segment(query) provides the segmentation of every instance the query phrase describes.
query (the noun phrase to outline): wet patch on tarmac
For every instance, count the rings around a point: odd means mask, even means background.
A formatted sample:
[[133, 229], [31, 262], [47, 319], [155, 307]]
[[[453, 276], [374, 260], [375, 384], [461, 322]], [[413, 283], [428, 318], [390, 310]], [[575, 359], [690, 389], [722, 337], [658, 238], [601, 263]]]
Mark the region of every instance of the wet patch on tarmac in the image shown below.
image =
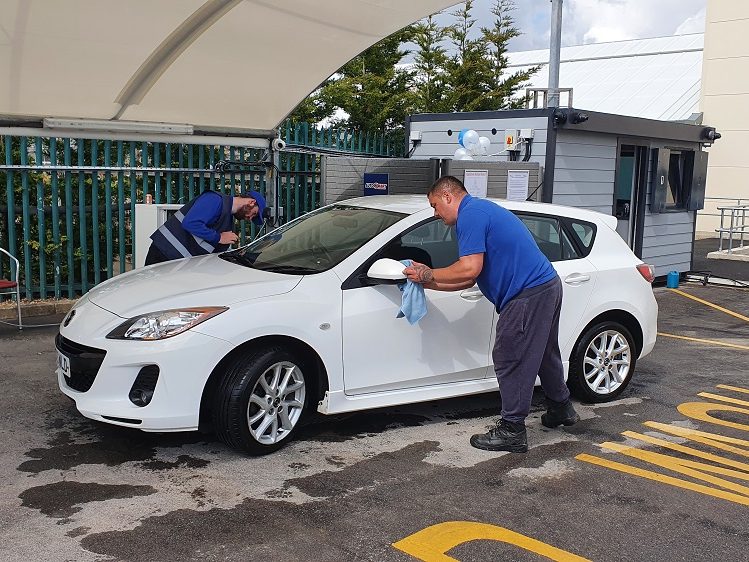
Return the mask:
[[146, 470], [157, 471], [170, 470], [182, 467], [194, 469], [203, 468], [210, 464], [210, 461], [190, 456], [191, 455], [179, 455], [176, 461], [171, 462], [159, 460], [150, 460], [139, 464], [138, 466]]
[[84, 535], [90, 531], [90, 527], [80, 526], [82, 527], [77, 527], [71, 530], [66, 533], [66, 536], [73, 538]]
[[67, 518], [82, 509], [81, 505], [91, 502], [97, 502], [115, 499], [121, 499], [148, 495], [156, 493], [156, 489], [150, 486], [116, 485], [106, 485], [94, 483], [63, 481], [27, 489], [19, 495], [23, 506], [38, 510], [49, 517], [62, 519]]
[[373, 411], [342, 416], [320, 417], [303, 427], [299, 428], [297, 439], [302, 440], [327, 443], [332, 442], [342, 442], [370, 437], [390, 429], [419, 426], [430, 421], [430, 417], [416, 414], [383, 412], [379, 411]]

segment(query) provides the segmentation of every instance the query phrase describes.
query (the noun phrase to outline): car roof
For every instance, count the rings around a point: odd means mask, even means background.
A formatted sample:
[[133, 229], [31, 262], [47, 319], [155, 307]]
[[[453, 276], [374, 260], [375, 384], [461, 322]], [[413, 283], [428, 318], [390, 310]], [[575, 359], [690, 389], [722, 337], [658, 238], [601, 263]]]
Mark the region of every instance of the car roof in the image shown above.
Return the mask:
[[[349, 205], [390, 211], [407, 214], [414, 214], [431, 208], [426, 195], [406, 194], [404, 195], [380, 195], [359, 197], [338, 202], [337, 204]], [[611, 223], [614, 217], [595, 211], [573, 207], [529, 201], [513, 201], [497, 198], [486, 198], [510, 210], [556, 215], [592, 222], [598, 222]]]

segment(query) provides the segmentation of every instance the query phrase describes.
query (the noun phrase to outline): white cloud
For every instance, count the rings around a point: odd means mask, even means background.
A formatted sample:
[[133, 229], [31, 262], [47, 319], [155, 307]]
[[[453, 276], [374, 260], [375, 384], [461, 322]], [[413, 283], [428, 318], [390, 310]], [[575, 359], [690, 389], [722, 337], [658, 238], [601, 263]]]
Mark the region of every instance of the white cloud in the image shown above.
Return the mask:
[[[706, 0], [564, 0], [562, 45], [569, 45], [671, 35], [704, 31], [705, 11]], [[523, 35], [511, 41], [511, 51], [548, 48], [551, 7], [550, 0], [515, 0], [514, 18]], [[490, 26], [494, 19], [490, 12], [495, 0], [474, 0], [474, 13], [479, 25]]]

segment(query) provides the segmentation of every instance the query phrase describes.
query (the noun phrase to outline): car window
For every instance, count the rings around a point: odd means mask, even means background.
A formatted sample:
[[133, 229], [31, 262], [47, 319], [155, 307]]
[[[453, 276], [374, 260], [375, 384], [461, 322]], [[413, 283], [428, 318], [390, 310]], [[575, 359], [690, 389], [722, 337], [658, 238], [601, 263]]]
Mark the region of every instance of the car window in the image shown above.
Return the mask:
[[519, 214], [518, 216], [531, 233], [539, 248], [549, 260], [553, 262], [579, 258], [580, 257], [574, 246], [561, 226], [560, 222], [557, 218], [544, 216], [528, 215]]
[[458, 247], [454, 228], [446, 225], [440, 220], [434, 219], [416, 227], [390, 242], [383, 250], [380, 256], [400, 260], [410, 259], [433, 268], [447, 267], [458, 260]]
[[408, 215], [389, 211], [343, 205], [335, 205], [310, 212], [242, 248], [221, 254], [221, 258], [249, 267], [271, 271], [296, 274], [317, 273], [334, 267], [374, 237]]
[[581, 244], [588, 250], [592, 245], [595, 231], [592, 224], [572, 221], [571, 220], [570, 225], [577, 236]]

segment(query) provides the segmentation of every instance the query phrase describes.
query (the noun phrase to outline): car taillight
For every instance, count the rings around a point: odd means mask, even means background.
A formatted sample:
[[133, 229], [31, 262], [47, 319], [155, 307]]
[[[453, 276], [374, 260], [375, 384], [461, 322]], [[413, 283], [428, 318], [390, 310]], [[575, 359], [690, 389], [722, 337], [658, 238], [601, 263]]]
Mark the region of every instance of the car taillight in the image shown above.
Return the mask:
[[644, 263], [643, 263], [636, 266], [637, 270], [648, 283], [652, 283], [655, 279], [654, 270], [654, 266]]

